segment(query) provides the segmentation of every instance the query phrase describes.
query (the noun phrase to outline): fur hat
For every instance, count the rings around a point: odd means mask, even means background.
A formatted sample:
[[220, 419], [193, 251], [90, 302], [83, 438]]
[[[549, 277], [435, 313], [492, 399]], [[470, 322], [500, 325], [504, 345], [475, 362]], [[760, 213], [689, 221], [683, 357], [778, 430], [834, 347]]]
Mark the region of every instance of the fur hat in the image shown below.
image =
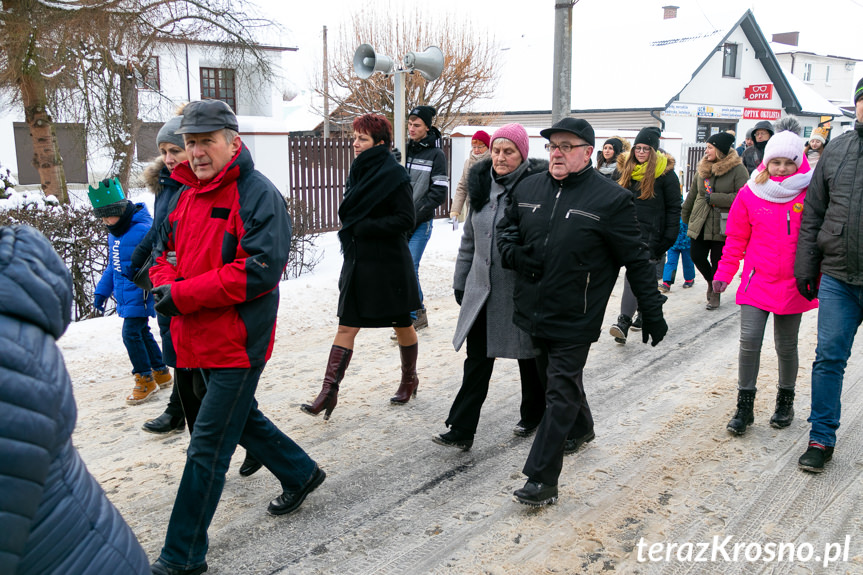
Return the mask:
[[720, 132], [711, 136], [707, 139], [707, 143], [711, 144], [723, 154], [727, 155], [734, 143], [734, 136], [727, 132]]
[[157, 146], [162, 143], [169, 143], [175, 145], [183, 150], [185, 147], [183, 136], [181, 134], [177, 134], [176, 131], [180, 126], [182, 120], [182, 116], [175, 116], [166, 122], [160, 129], [157, 135], [156, 142]]
[[476, 140], [482, 142], [486, 147], [490, 147], [490, 141], [491, 143], [490, 137], [488, 133], [482, 130], [478, 130], [472, 137], [472, 141]]
[[595, 133], [593, 128], [590, 123], [582, 119], [566, 117], [555, 123], [552, 127], [541, 130], [540, 135], [548, 140], [552, 134], [559, 132], [565, 132], [570, 133], [582, 139], [591, 146], [595, 146]]
[[101, 218], [115, 216], [120, 216], [124, 214], [127, 206], [130, 202], [125, 198], [122, 187], [118, 178], [102, 180], [96, 188], [89, 186], [88, 195], [90, 201], [94, 209], [94, 216]]
[[794, 131], [781, 131], [774, 135], [766, 144], [763, 157], [763, 164], [766, 166], [773, 158], [787, 158], [793, 161], [799, 168], [802, 162], [804, 144], [801, 138]]
[[409, 116], [417, 116], [425, 123], [428, 128], [432, 128], [433, 119], [437, 113], [435, 108], [427, 105], [419, 105], [410, 110]]
[[634, 141], [633, 147], [637, 146], [640, 144], [646, 144], [653, 148], [655, 151], [659, 149], [659, 145], [661, 133], [660, 127], [650, 126], [641, 129]]
[[518, 149], [522, 157], [523, 161], [527, 159], [529, 150], [529, 138], [525, 129], [522, 125], [515, 123], [511, 123], [503, 126], [497, 129], [492, 136], [490, 141], [492, 145], [496, 139], [503, 138], [512, 141]]
[[819, 140], [822, 145], [826, 144], [827, 138], [828, 133], [826, 129], [822, 127], [816, 127], [812, 132], [808, 140]]

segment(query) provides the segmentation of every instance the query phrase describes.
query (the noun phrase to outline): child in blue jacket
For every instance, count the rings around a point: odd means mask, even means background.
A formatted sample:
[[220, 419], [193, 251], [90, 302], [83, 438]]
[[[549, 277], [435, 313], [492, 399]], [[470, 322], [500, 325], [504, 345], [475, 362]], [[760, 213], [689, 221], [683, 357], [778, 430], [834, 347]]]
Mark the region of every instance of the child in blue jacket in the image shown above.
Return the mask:
[[160, 348], [150, 330], [149, 317], [155, 317], [153, 297], [122, 275], [122, 270], [131, 263], [131, 257], [135, 248], [148, 231], [152, 223], [152, 217], [143, 203], [134, 204], [125, 198], [118, 179], [103, 180], [97, 188], [90, 187], [88, 195], [96, 216], [101, 218], [108, 231], [108, 264], [95, 290], [94, 308], [104, 313], [106, 300], [113, 295], [117, 303], [117, 314], [124, 319], [122, 331], [123, 341], [132, 364], [135, 384], [131, 393], [126, 399], [126, 404], [135, 405], [148, 400], [162, 387], [170, 386], [173, 382], [170, 373], [163, 360]]
[[679, 234], [675, 242], [672, 247], [668, 249], [666, 262], [663, 273], [663, 283], [659, 286], [659, 290], [666, 293], [670, 291], [675, 277], [678, 265], [678, 259], [682, 260], [684, 279], [683, 288], [690, 288], [693, 286], [695, 277], [695, 268], [690, 255], [690, 240], [687, 234], [688, 228], [687, 224], [681, 221]]

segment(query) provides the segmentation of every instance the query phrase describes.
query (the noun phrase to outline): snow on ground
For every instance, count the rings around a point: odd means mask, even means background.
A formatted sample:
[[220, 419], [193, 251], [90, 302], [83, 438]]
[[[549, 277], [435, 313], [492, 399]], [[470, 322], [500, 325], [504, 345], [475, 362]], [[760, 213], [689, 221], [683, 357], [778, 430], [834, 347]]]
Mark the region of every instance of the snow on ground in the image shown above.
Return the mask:
[[[262, 411], [316, 460], [328, 477], [295, 514], [275, 519], [264, 514], [267, 503], [280, 491], [277, 480], [264, 469], [248, 479], [237, 475], [242, 449], [235, 455], [210, 532], [209, 574], [383, 574], [496, 575], [608, 573], [740, 574], [745, 573], [863, 573], [863, 365], [856, 347], [846, 371], [842, 426], [834, 459], [822, 475], [804, 474], [795, 466], [808, 438], [809, 375], [815, 347], [816, 312], [805, 314], [800, 331], [800, 357], [795, 422], [782, 431], [767, 425], [773, 407], [777, 369], [770, 324], [765, 337], [754, 424], [744, 437], [731, 437], [724, 428], [734, 410], [739, 313], [729, 292], [717, 311], [705, 312], [704, 283], [700, 276], [692, 290], [674, 286], [665, 307], [670, 332], [656, 348], [641, 344], [637, 334], [624, 347], [614, 343], [606, 332], [594, 345], [583, 377], [596, 424], [596, 439], [564, 462], [558, 503], [536, 511], [513, 502], [511, 493], [526, 480], [520, 472], [532, 441], [511, 435], [518, 416], [519, 383], [516, 361], [498, 360], [473, 448], [466, 453], [433, 444], [430, 437], [445, 430], [443, 423], [460, 384], [464, 350], [457, 354], [450, 345], [458, 313], [450, 285], [460, 236], [447, 221], [438, 220], [420, 269], [431, 326], [420, 332], [419, 396], [403, 407], [387, 402], [398, 385], [399, 355], [388, 330], [362, 330], [330, 422], [301, 413], [298, 406], [316, 397], [336, 326], [337, 280], [341, 262], [335, 233], [323, 235], [319, 244], [325, 255], [314, 273], [284, 282], [275, 349], [256, 393]], [[169, 391], [138, 407], [123, 403], [132, 382], [116, 316], [74, 323], [59, 342], [73, 380], [79, 413], [74, 440], [89, 468], [135, 532], [151, 559], [158, 557], [185, 460], [188, 433], [156, 437], [140, 430], [141, 423], [162, 413]], [[623, 281], [619, 281], [605, 314], [606, 326], [617, 317]], [[782, 560], [768, 558], [779, 544], [786, 545]]]

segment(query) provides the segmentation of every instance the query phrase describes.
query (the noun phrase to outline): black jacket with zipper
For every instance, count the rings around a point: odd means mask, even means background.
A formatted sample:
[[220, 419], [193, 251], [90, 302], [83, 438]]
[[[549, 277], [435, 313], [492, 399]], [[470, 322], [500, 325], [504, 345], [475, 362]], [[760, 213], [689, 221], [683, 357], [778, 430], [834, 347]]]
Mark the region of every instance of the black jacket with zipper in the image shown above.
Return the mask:
[[655, 267], [649, 260], [649, 250], [642, 240], [631, 192], [604, 177], [589, 165], [585, 169], [557, 181], [547, 172], [526, 178], [514, 189], [514, 199], [498, 226], [498, 243], [504, 267], [515, 268], [514, 252], [520, 246], [531, 246], [530, 256], [543, 262], [543, 273], [535, 280], [518, 273], [514, 295], [515, 308], [513, 320], [516, 325], [534, 337], [577, 343], [590, 343], [599, 339], [606, 306], [622, 266], [626, 266], [626, 272], [645, 320], [661, 318], [663, 298], [656, 288]]

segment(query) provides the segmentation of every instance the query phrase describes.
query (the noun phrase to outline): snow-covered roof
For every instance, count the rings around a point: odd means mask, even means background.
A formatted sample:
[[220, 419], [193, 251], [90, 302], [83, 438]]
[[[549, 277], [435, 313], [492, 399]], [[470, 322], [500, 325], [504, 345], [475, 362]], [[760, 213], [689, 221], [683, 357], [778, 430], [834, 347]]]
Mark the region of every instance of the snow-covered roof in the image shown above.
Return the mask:
[[802, 53], [857, 62], [863, 61], [859, 58], [835, 54], [830, 48], [825, 49], [821, 46], [819, 50], [814, 46], [809, 46], [805, 44], [796, 46], [777, 42], [770, 42], [770, 46], [774, 54], [787, 54]]
[[808, 86], [801, 80], [792, 74], [782, 71], [786, 79], [800, 104], [801, 113], [812, 115], [820, 115], [843, 116], [843, 111]]

